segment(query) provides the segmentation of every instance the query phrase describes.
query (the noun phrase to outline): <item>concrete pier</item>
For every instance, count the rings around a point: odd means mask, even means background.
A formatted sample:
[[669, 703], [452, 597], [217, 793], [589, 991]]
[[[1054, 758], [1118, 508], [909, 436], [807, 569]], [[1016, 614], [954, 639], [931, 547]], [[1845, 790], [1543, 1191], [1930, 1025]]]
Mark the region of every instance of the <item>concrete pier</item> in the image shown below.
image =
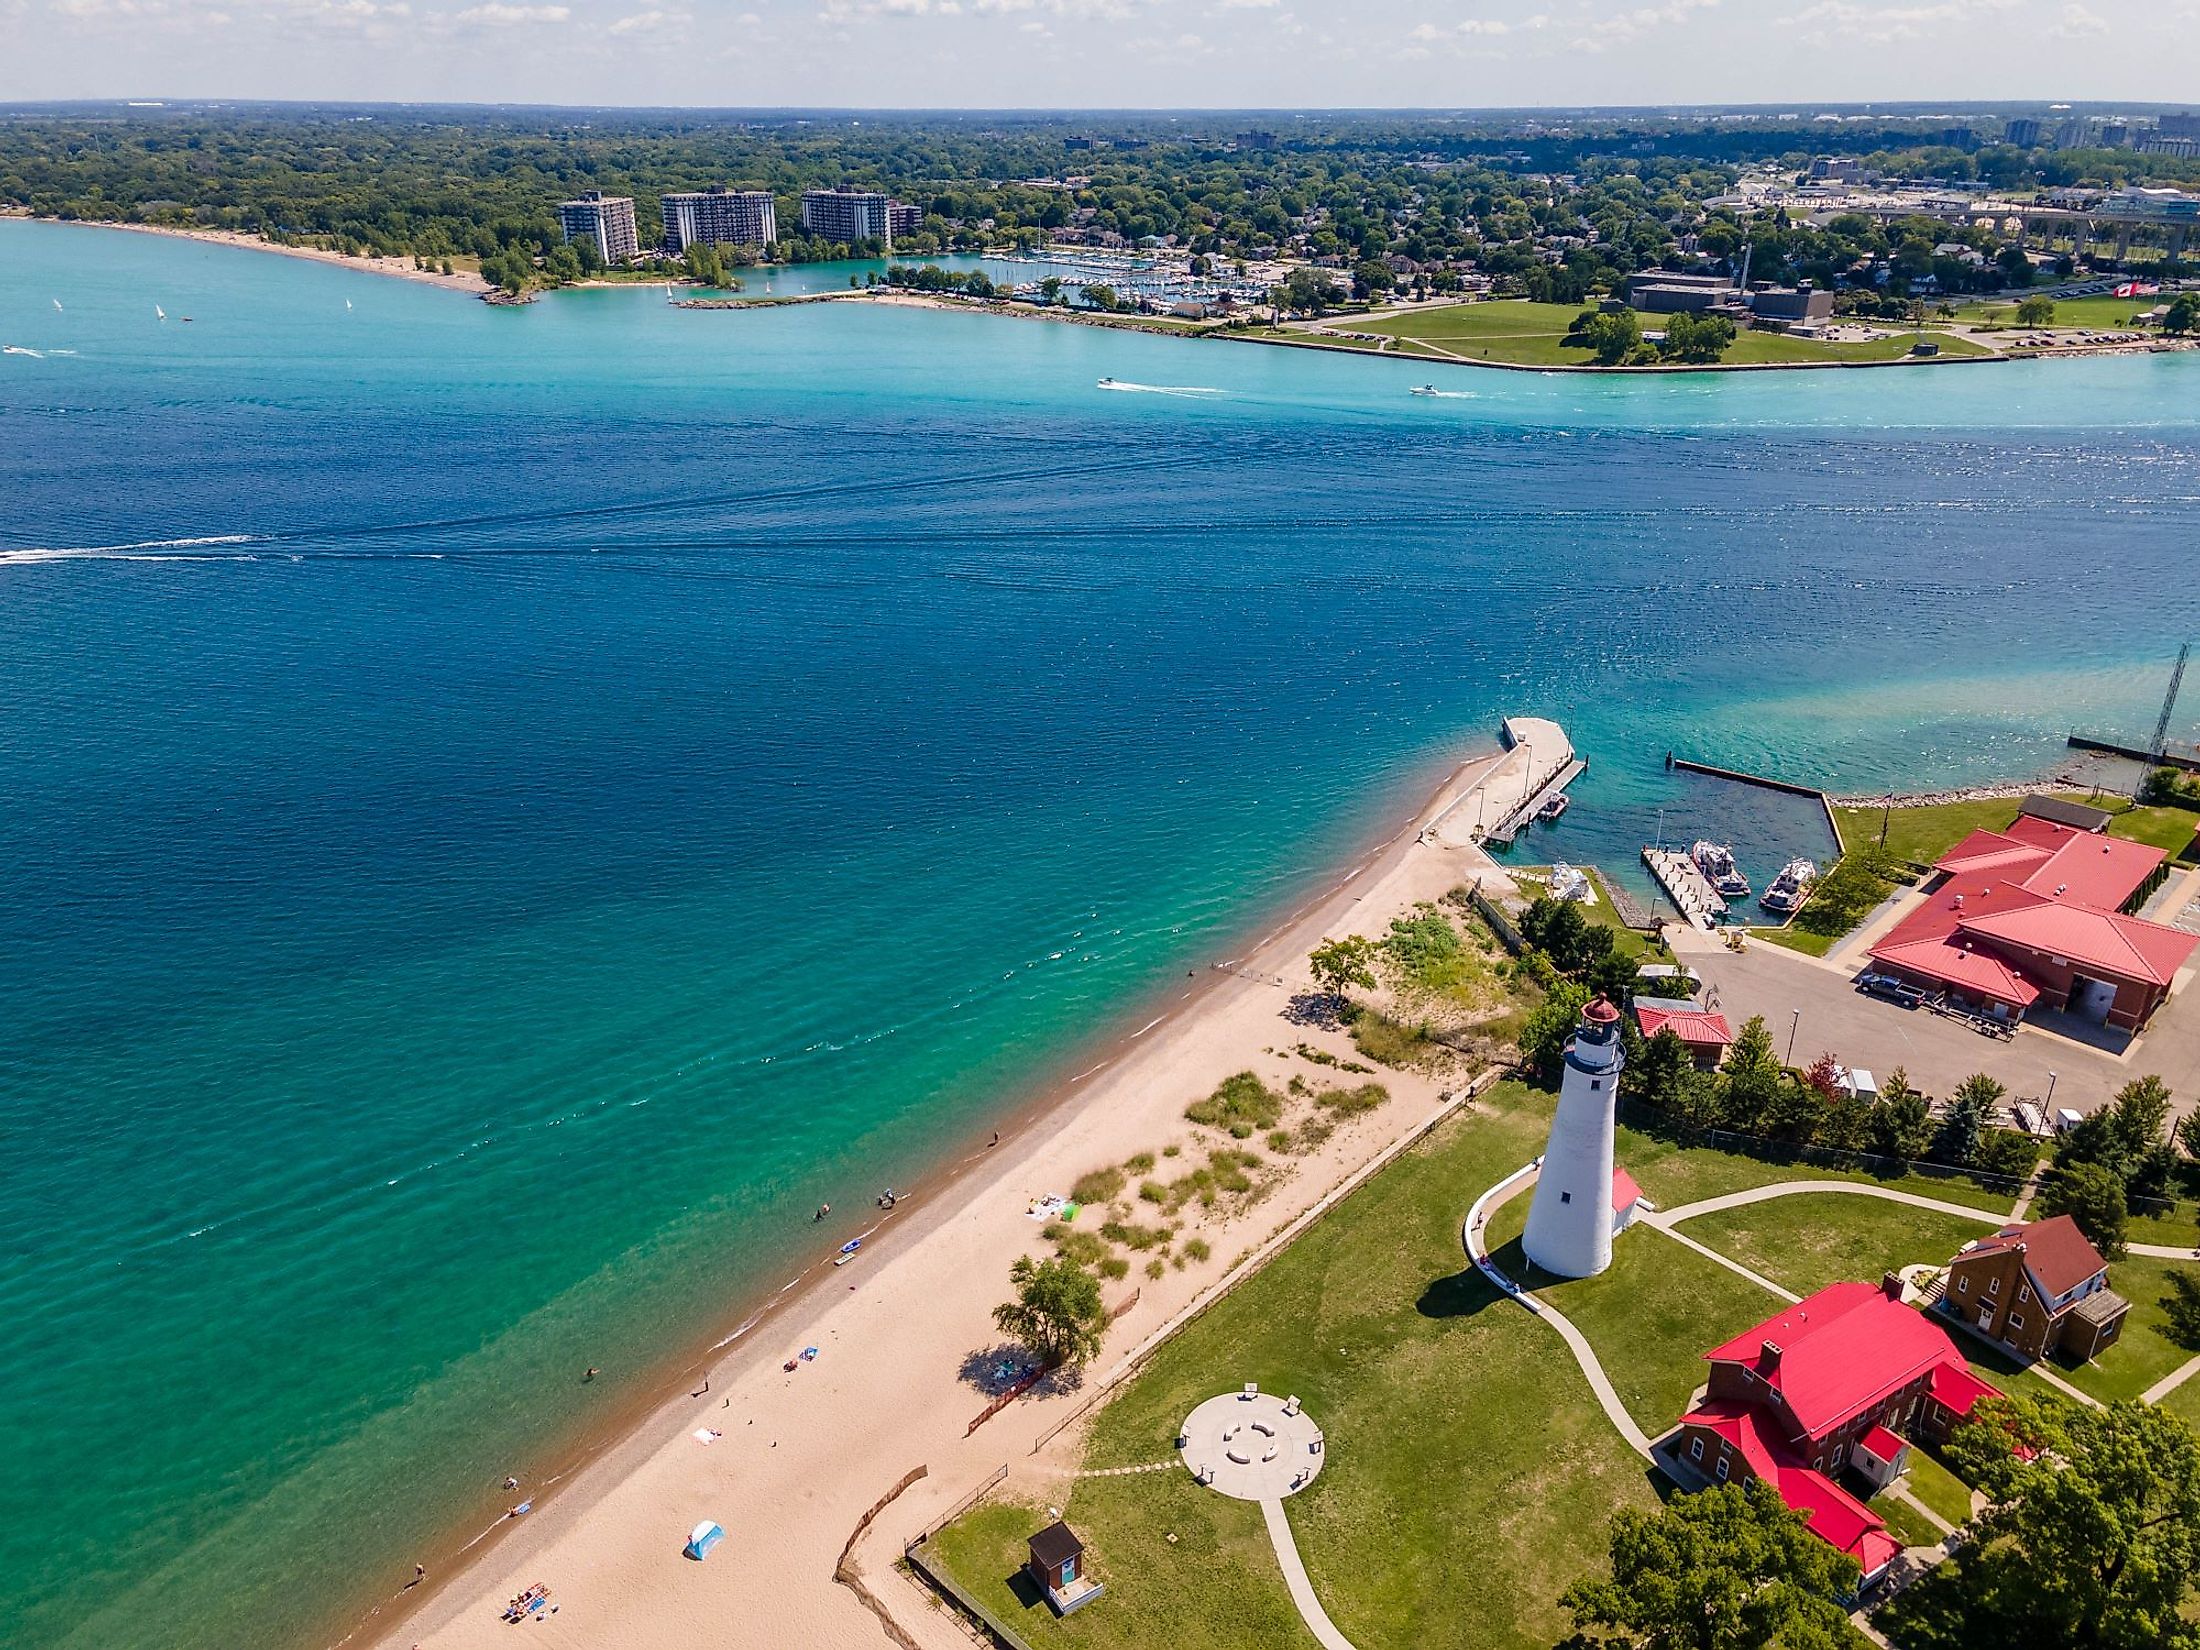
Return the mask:
[[1710, 932], [1729, 909], [1727, 904], [1686, 852], [1646, 845], [1641, 855], [1661, 887], [1687, 920], [1697, 928]]

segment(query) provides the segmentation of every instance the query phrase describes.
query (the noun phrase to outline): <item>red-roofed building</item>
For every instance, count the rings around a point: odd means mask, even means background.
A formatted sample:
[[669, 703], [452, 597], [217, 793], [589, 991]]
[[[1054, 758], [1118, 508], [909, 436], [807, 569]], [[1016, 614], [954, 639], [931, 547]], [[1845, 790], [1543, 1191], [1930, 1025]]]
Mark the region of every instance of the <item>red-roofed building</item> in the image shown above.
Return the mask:
[[1712, 1368], [1704, 1399], [1683, 1417], [1669, 1447], [1673, 1458], [1715, 1483], [1767, 1479], [1820, 1537], [1857, 1557], [1869, 1582], [1901, 1547], [1878, 1517], [1834, 1480], [1845, 1466], [1882, 1486], [1904, 1466], [1908, 1438], [1944, 1439], [1980, 1398], [1999, 1394], [1972, 1374], [1946, 1331], [1900, 1301], [1900, 1285], [1890, 1278], [1883, 1286], [1844, 1282], [1820, 1291], [1706, 1354]]
[[2013, 1223], [1967, 1246], [1952, 1259], [1940, 1307], [2029, 1362], [2058, 1351], [2087, 1362], [2118, 1340], [2129, 1304], [2108, 1285], [2107, 1264], [2069, 1215], [2027, 1223]]
[[1941, 858], [1925, 901], [1869, 953], [1880, 970], [1940, 991], [1968, 1006], [2015, 1019], [2038, 1004], [2123, 1030], [2139, 1030], [2167, 996], [2200, 937], [2127, 914], [2167, 857], [2159, 849], [2025, 813], [2005, 831], [1975, 830]]
[[1690, 999], [1637, 997], [1632, 1006], [1639, 1030], [1646, 1039], [1656, 1036], [1661, 1030], [1672, 1030], [1687, 1050], [1698, 1069], [1714, 1070], [1735, 1037], [1724, 1014], [1706, 1010]]

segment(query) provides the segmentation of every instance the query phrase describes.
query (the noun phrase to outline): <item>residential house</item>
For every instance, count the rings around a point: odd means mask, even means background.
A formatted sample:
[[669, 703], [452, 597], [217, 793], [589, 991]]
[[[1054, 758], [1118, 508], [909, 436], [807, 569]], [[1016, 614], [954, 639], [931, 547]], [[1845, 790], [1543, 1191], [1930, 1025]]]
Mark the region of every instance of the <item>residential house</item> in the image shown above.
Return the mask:
[[1662, 1030], [1672, 1030], [1690, 1054], [1693, 1064], [1700, 1070], [1714, 1070], [1735, 1038], [1724, 1013], [1705, 1009], [1693, 1000], [1638, 996], [1631, 1003], [1638, 1027], [1645, 1039], [1654, 1037]]
[[1990, 1237], [1970, 1243], [1951, 1261], [1941, 1301], [1941, 1309], [2030, 1362], [2054, 1353], [2089, 1362], [2119, 1338], [2130, 1304], [2108, 1287], [2107, 1264], [2068, 1214], [2044, 1220], [2006, 1225]]
[[1712, 1368], [1704, 1394], [1661, 1447], [1661, 1461], [1678, 1476], [1716, 1483], [1766, 1480], [1816, 1535], [1857, 1559], [1867, 1584], [1880, 1574], [1902, 1548], [1877, 1514], [1835, 1480], [1845, 1467], [1882, 1486], [1904, 1469], [1909, 1439], [1944, 1440], [1980, 1399], [2000, 1393], [1972, 1373], [1947, 1332], [1901, 1301], [1900, 1281], [1890, 1276], [1879, 1286], [1847, 1281], [1819, 1291], [1705, 1355]]

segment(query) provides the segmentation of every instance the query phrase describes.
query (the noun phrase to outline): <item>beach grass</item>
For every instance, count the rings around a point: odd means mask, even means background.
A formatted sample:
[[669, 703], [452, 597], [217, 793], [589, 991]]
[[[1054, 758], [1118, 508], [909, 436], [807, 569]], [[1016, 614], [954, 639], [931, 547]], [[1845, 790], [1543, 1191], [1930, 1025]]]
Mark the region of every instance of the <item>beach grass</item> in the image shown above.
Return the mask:
[[1803, 1193], [1697, 1217], [1681, 1224], [1686, 1235], [1802, 1296], [1846, 1280], [1873, 1282], [1909, 1264], [1945, 1265], [1965, 1244], [1993, 1230], [1982, 1222], [1886, 1200], [1838, 1193]]
[[[1166, 1346], [1096, 1415], [1087, 1444], [1088, 1468], [1170, 1460], [1177, 1426], [1197, 1403], [1248, 1380], [1301, 1397], [1329, 1440], [1321, 1476], [1287, 1504], [1296, 1542], [1327, 1612], [1355, 1643], [1542, 1650], [1566, 1628], [1555, 1601], [1566, 1584], [1602, 1566], [1611, 1511], [1656, 1504], [1646, 1469], [1612, 1430], [1560, 1341], [1488, 1286], [1465, 1258], [1459, 1228], [1473, 1197], [1538, 1151], [1548, 1127], [1550, 1099], [1508, 1083], [1402, 1156]], [[1077, 1480], [1064, 1513], [1094, 1551], [1110, 1593], [1063, 1624], [1066, 1644], [1267, 1646], [1305, 1642], [1269, 1612], [1290, 1607], [1266, 1547], [1238, 1547], [1183, 1527], [1200, 1502], [1228, 1529], [1259, 1528], [1258, 1509], [1200, 1490], [1182, 1470]], [[983, 1564], [1001, 1574], [1030, 1528], [1017, 1528], [1013, 1553], [997, 1534]], [[1216, 1541], [1214, 1556], [1187, 1566], [1186, 1541]], [[987, 1579], [956, 1557], [954, 1574], [974, 1590]], [[1180, 1540], [1161, 1557], [1167, 1531]]]

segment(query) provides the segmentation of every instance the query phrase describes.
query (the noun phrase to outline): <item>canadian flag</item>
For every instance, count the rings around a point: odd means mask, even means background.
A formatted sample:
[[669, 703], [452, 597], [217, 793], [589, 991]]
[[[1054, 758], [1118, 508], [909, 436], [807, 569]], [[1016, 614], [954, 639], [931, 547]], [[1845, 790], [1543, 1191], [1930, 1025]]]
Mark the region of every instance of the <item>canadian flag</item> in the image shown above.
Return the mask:
[[2134, 298], [2140, 296], [2158, 295], [2160, 288], [2154, 283], [2131, 281], [2115, 287], [2113, 295], [2120, 298]]

